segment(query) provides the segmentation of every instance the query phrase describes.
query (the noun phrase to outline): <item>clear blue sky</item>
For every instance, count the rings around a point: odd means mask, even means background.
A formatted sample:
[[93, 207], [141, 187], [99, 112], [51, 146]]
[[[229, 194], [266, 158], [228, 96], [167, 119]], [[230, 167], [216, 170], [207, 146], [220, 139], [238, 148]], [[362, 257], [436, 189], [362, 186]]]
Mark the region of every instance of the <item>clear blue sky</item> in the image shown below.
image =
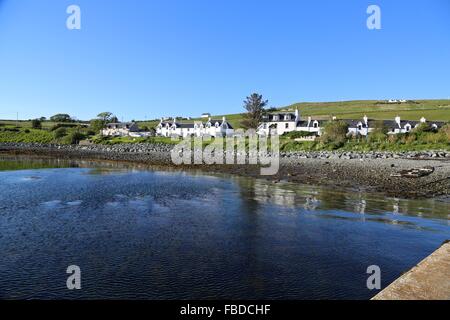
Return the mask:
[[[276, 0], [134, 0], [122, 1], [100, 0], [0, 0], [0, 118], [15, 118], [17, 111], [22, 119], [53, 115], [60, 112], [68, 113], [80, 119], [90, 119], [102, 111], [111, 111], [124, 120], [151, 118], [174, 115], [197, 116], [204, 111], [219, 114], [241, 112], [244, 96], [256, 91], [263, 94], [273, 106], [283, 106], [296, 102], [396, 98], [450, 98], [450, 0], [340, 0]], [[378, 4], [382, 10], [382, 30], [372, 32], [366, 28], [366, 10], [369, 4]], [[66, 29], [66, 7], [74, 3], [81, 7], [82, 29], [77, 32]]]

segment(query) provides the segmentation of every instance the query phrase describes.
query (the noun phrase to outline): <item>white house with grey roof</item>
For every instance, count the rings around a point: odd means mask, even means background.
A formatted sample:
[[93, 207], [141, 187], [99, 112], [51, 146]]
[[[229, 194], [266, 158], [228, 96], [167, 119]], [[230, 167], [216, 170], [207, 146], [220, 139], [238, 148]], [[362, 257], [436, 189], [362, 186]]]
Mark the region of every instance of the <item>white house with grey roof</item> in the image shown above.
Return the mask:
[[300, 120], [299, 112], [297, 109], [294, 113], [290, 112], [283, 112], [271, 113], [263, 116], [263, 120], [259, 127], [257, 131], [259, 134], [263, 134], [267, 135], [270, 133], [281, 135], [288, 132], [296, 131], [297, 124]]
[[138, 125], [134, 122], [128, 122], [124, 123], [108, 123], [102, 131], [101, 129], [101, 134], [104, 136], [129, 136], [134, 133], [138, 133], [139, 129]]
[[283, 112], [271, 113], [264, 116], [262, 121], [260, 125], [257, 130], [258, 134], [263, 135], [275, 134], [282, 135], [289, 132], [298, 131], [309, 132], [317, 135], [321, 135], [321, 132], [326, 121], [309, 117], [305, 121], [300, 118], [299, 110], [295, 110], [294, 112]]
[[[334, 120], [325, 120], [315, 119], [309, 116], [305, 120], [301, 119], [298, 109], [294, 112], [281, 112], [271, 113], [263, 117], [263, 119], [258, 129], [258, 134], [262, 135], [275, 134], [282, 135], [286, 133], [295, 131], [308, 132], [320, 136], [326, 123]], [[420, 124], [425, 123], [429, 125], [431, 129], [437, 130], [444, 126], [446, 122], [434, 121], [427, 121], [424, 117], [419, 121], [403, 120], [398, 116], [393, 120], [382, 120], [382, 124], [387, 130], [387, 134], [394, 134], [407, 133], [420, 125]], [[370, 120], [366, 115], [362, 119], [358, 120], [348, 119], [339, 119], [348, 125], [348, 135], [355, 135], [366, 136], [376, 128], [378, 120]]]
[[190, 122], [189, 123], [175, 120], [171, 121], [167, 121], [161, 120], [161, 121], [156, 128], [156, 133], [158, 136], [169, 137], [175, 136], [182, 137], [186, 137], [190, 136], [201, 137], [207, 135], [213, 137], [221, 137], [230, 136], [234, 133], [234, 129], [224, 116], [221, 120], [215, 120], [210, 118], [205, 122], [200, 121]]

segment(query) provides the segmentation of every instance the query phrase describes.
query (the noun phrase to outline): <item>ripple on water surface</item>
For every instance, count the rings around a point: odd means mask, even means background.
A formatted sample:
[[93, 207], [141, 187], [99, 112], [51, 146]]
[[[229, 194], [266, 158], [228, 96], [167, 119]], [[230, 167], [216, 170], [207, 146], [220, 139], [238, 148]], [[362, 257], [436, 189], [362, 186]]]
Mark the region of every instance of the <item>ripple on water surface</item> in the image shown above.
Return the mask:
[[[0, 298], [125, 298], [180, 299], [224, 298], [229, 299], [318, 299], [333, 298], [367, 299], [375, 295], [365, 287], [367, 266], [378, 264], [383, 271], [383, 285], [387, 284], [435, 250], [449, 236], [448, 201], [388, 199], [380, 196], [280, 183], [276, 185], [260, 180], [168, 172], [136, 171], [92, 170], [88, 168], [63, 168], [47, 170], [8, 171], [0, 172], [0, 249], [2, 256], [0, 263]], [[65, 289], [67, 265], [79, 265], [82, 270], [83, 291], [71, 292]], [[23, 183], [27, 177], [41, 177], [27, 181], [34, 183]]]

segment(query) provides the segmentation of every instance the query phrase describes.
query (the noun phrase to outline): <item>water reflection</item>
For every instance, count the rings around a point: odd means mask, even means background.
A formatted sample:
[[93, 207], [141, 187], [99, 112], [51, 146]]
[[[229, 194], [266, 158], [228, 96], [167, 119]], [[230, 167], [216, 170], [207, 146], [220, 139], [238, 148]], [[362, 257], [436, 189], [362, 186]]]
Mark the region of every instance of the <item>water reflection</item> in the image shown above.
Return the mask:
[[[386, 214], [404, 216], [411, 216], [427, 218], [436, 218], [448, 220], [450, 226], [450, 200], [422, 199], [417, 200], [411, 199], [387, 198], [380, 194], [343, 190], [284, 182], [272, 183], [265, 180], [234, 176], [230, 178], [240, 187], [244, 206], [251, 212], [256, 212], [260, 204], [271, 204], [289, 208], [296, 208], [301, 207], [308, 211], [318, 211], [337, 210], [356, 213], [362, 215], [381, 215]], [[145, 164], [108, 161], [100, 161], [60, 159], [0, 154], [0, 170], [13, 170], [59, 168], [85, 168], [90, 169], [84, 174], [95, 175], [114, 175], [120, 173], [128, 174], [151, 170], [162, 176], [177, 174], [182, 176], [199, 177], [206, 179], [214, 176], [229, 179], [228, 175], [217, 174], [207, 175], [201, 171], [193, 171], [185, 172], [175, 168], [149, 166]], [[23, 177], [23, 180], [38, 180], [42, 178], [35, 175]]]
[[270, 183], [264, 180], [242, 178], [240, 177], [234, 177], [233, 179], [241, 188], [247, 197], [254, 200], [253, 206], [265, 204], [272, 204], [284, 207], [293, 208], [301, 207], [308, 211], [334, 211], [351, 212], [359, 214], [363, 217], [366, 215], [383, 215], [385, 214], [403, 216], [411, 216], [428, 218], [449, 219], [450, 204], [445, 201], [439, 201], [432, 199], [409, 199], [387, 198], [380, 194], [357, 192], [350, 192], [343, 190], [338, 190], [329, 188], [301, 185], [290, 183]]
[[[11, 170], [37, 168], [29, 171], [0, 172], [0, 251], [3, 255], [0, 261], [0, 299], [4, 298], [163, 299], [367, 299], [374, 295], [366, 287], [366, 266], [376, 264], [383, 269], [383, 282], [387, 284], [435, 250], [448, 236], [449, 201], [388, 199], [380, 195], [300, 185], [285, 182], [277, 183], [222, 174], [210, 175], [194, 171], [180, 172], [124, 163], [18, 158], [19, 167], [10, 157]], [[78, 292], [68, 292], [65, 287], [67, 265], [74, 263], [82, 266], [86, 283], [91, 284]], [[61, 167], [69, 169], [40, 170]]]

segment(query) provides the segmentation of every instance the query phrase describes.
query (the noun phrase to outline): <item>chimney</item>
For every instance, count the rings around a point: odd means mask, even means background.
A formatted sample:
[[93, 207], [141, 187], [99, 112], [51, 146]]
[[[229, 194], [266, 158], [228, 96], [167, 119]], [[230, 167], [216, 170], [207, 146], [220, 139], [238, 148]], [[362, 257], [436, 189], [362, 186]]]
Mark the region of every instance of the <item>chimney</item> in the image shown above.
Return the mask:
[[299, 111], [297, 108], [295, 111], [295, 120], [298, 121], [300, 120]]
[[400, 128], [401, 126], [401, 120], [400, 116], [396, 116], [395, 118], [395, 122], [397, 123]]
[[421, 123], [426, 123], [426, 121], [427, 121], [425, 117], [422, 117], [420, 120]]
[[309, 116], [308, 119], [308, 127], [309, 127], [312, 120], [311, 116]]
[[364, 115], [363, 119], [366, 126], [368, 126], [368, 119], [367, 115]]

